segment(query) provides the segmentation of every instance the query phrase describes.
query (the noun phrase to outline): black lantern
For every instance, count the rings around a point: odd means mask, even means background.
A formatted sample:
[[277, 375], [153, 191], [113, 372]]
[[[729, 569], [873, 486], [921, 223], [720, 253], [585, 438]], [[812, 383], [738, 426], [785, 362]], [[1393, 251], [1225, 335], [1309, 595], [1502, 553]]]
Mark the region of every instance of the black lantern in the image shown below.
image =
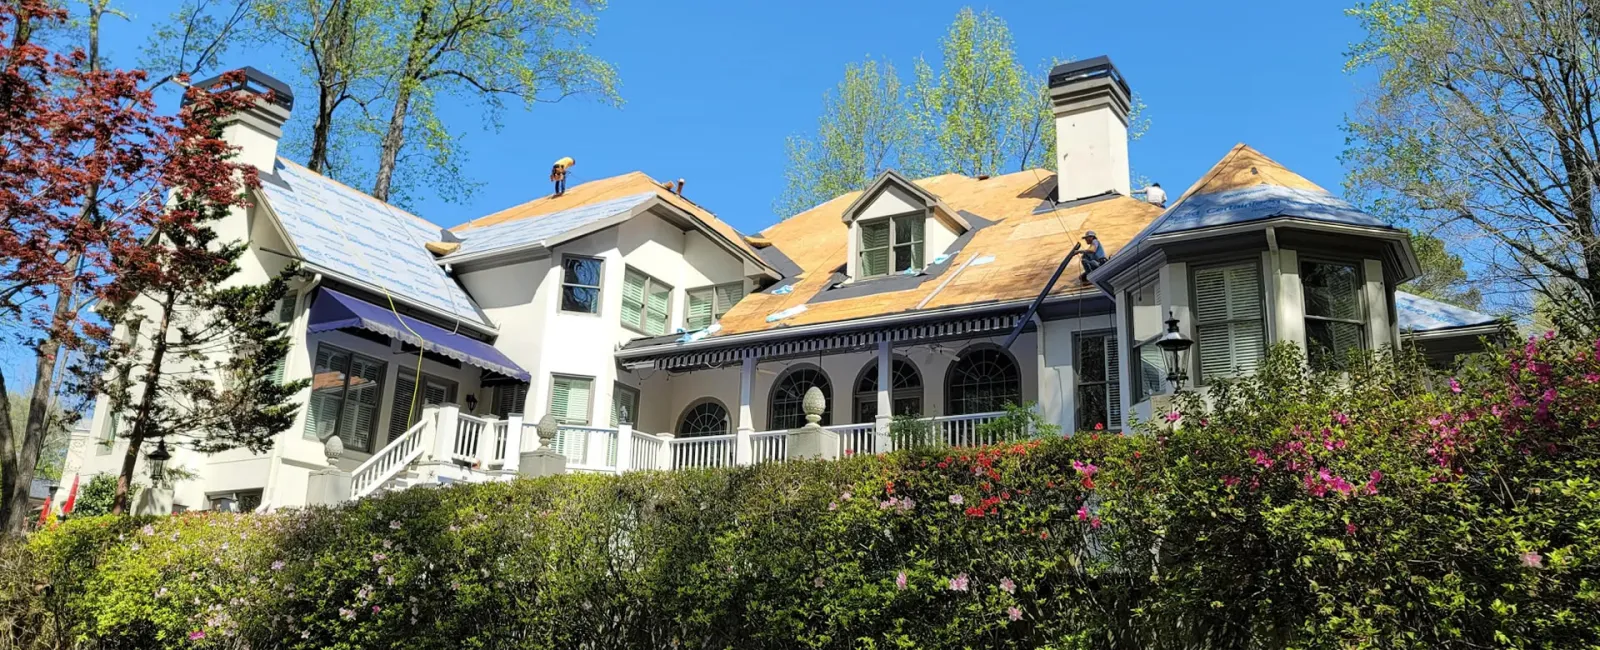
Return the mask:
[[148, 471], [152, 486], [157, 488], [166, 486], [167, 463], [170, 459], [171, 455], [165, 444], [164, 438], [160, 438], [156, 448], [147, 454], [149, 465]]
[[1181, 391], [1187, 378], [1188, 353], [1194, 342], [1178, 330], [1178, 319], [1169, 313], [1169, 318], [1165, 322], [1168, 330], [1156, 341], [1156, 345], [1163, 351], [1168, 371], [1167, 379], [1174, 387], [1175, 391]]
[[469, 413], [475, 413], [477, 408], [478, 400], [474, 394], [468, 394], [465, 398], [465, 400]]

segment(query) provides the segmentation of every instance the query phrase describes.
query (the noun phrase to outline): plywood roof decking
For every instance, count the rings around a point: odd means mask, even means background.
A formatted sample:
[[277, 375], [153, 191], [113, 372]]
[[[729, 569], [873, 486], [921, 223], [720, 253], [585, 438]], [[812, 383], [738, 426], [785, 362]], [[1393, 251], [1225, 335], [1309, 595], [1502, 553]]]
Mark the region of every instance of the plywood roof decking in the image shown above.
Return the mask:
[[[994, 223], [977, 231], [940, 276], [913, 288], [846, 299], [811, 302], [846, 261], [849, 226], [840, 220], [844, 211], [861, 193], [845, 194], [766, 229], [761, 234], [805, 271], [789, 294], [756, 293], [746, 297], [720, 320], [722, 336], [796, 325], [846, 320], [922, 309], [933, 309], [978, 303], [1029, 299], [1036, 296], [1067, 252], [1086, 230], [1095, 230], [1110, 255], [1159, 215], [1160, 208], [1124, 196], [1035, 213], [1054, 187], [1054, 173], [1044, 170], [1031, 170], [980, 180], [950, 173], [916, 181], [917, 185], [955, 210], [968, 212]], [[1055, 296], [1078, 292], [1096, 293], [1098, 289], [1082, 283], [1076, 262], [1056, 285]], [[805, 304], [806, 310], [773, 323], [766, 322], [768, 315]], [[991, 262], [962, 266], [977, 257], [993, 257]], [[944, 251], [927, 251], [928, 259]]]
[[644, 173], [635, 171], [620, 175], [587, 182], [570, 187], [561, 196], [547, 195], [453, 227], [451, 231], [470, 239], [470, 230], [519, 220], [538, 218], [597, 203], [609, 201], [643, 193], [653, 193], [674, 206], [693, 215], [733, 244], [759, 260], [754, 250], [737, 230], [694, 202], [668, 191], [659, 183]]

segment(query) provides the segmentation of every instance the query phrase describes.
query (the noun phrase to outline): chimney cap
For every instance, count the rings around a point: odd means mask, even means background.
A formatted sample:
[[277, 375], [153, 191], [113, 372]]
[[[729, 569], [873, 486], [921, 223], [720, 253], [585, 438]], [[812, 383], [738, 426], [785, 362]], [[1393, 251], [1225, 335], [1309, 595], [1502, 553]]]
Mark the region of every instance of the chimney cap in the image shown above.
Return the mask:
[[[272, 102], [286, 110], [292, 110], [294, 96], [290, 87], [283, 82], [251, 66], [246, 66], [196, 82], [193, 85], [215, 91], [227, 91], [244, 90], [264, 94], [268, 91], [272, 91]], [[233, 72], [244, 72], [244, 80], [228, 87], [220, 87], [224, 76]]]
[[1052, 68], [1048, 76], [1048, 86], [1053, 89], [1089, 79], [1104, 77], [1108, 77], [1118, 85], [1125, 94], [1132, 95], [1128, 85], [1108, 56], [1103, 55], [1087, 59], [1059, 64]]

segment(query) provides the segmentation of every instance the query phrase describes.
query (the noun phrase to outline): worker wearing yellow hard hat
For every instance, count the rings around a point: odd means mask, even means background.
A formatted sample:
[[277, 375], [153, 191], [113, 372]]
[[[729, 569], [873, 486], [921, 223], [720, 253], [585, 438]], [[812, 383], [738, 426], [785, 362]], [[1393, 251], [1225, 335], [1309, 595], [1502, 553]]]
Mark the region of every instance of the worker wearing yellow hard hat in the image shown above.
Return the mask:
[[568, 170], [575, 164], [575, 160], [571, 157], [563, 157], [553, 163], [550, 179], [554, 184], [554, 192], [555, 196], [559, 196], [563, 195], [566, 189], [566, 182]]

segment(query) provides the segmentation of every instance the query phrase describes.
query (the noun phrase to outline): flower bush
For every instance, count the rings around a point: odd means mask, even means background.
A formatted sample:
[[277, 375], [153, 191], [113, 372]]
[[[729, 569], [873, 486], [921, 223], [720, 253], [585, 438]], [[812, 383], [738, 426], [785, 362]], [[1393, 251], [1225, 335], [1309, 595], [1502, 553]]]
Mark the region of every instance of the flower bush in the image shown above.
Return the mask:
[[71, 520], [0, 551], [0, 610], [17, 630], [38, 629], [37, 647], [234, 648], [1280, 648], [1591, 647], [1600, 643], [1600, 489], [1595, 479], [1600, 459], [1600, 343], [1542, 336], [1507, 349], [1452, 377], [1431, 377], [1410, 359], [1371, 355], [1333, 375], [1308, 372], [1292, 349], [1275, 349], [1256, 376], [1180, 397], [1174, 418], [1160, 414], [1133, 436], [1101, 431], [1063, 435], [1025, 409], [1011, 411], [1004, 426], [1036, 437], [983, 448], [920, 446], [893, 454], [704, 471], [569, 476], [402, 492], [340, 506], [273, 515], [196, 514], [159, 519], [91, 518]]

